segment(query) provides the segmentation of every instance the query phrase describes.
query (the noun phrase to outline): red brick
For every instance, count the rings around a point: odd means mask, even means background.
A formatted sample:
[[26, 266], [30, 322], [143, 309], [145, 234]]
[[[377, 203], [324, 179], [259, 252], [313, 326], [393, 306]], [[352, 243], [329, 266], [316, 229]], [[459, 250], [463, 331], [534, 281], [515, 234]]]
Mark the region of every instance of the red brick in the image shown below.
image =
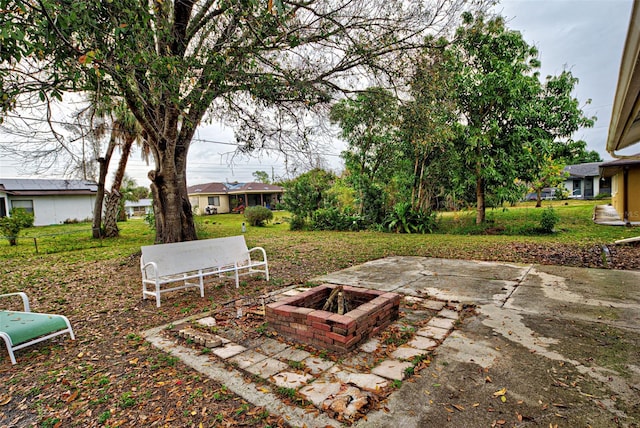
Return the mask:
[[314, 322], [310, 325], [312, 325], [312, 328], [323, 331], [331, 331], [331, 326], [328, 325], [324, 323]]

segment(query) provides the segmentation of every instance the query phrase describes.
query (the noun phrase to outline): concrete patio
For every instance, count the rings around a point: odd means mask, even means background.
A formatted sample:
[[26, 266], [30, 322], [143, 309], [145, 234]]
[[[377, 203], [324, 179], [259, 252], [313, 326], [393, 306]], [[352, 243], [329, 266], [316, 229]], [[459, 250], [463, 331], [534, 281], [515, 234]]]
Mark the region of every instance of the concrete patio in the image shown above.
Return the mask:
[[[255, 342], [242, 344], [229, 340], [207, 356], [162, 333], [164, 326], [145, 332], [147, 340], [256, 405], [263, 406], [271, 413], [282, 415], [293, 426], [321, 427], [341, 425], [359, 412], [367, 416], [353, 419], [353, 426], [382, 427], [479, 426], [640, 426], [640, 272], [590, 269], [411, 257], [389, 257], [312, 279], [317, 282], [347, 285], [399, 293], [417, 309], [406, 312], [405, 317], [425, 321], [412, 340], [375, 363], [375, 367], [368, 369], [366, 356], [379, 351], [382, 345], [374, 339], [365, 342], [351, 360], [340, 360], [332, 364], [289, 343], [265, 337]], [[386, 388], [393, 383], [393, 392], [375, 409], [357, 408], [358, 396], [370, 397], [380, 388]], [[318, 411], [286, 404], [275, 391], [279, 388], [290, 388], [315, 406]], [[406, 371], [415, 355], [424, 355], [432, 361], [411, 376]], [[301, 375], [284, 362], [305, 361], [306, 371]], [[266, 384], [247, 381], [247, 373], [267, 379]]]

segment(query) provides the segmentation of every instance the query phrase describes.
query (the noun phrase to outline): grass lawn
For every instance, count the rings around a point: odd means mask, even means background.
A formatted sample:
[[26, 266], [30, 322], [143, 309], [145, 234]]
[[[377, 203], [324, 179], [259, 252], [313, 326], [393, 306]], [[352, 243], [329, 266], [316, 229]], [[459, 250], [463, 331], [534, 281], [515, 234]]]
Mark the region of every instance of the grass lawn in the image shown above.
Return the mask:
[[[226, 390], [225, 386], [203, 378], [174, 358], [153, 348], [139, 336], [141, 331], [191, 315], [218, 309], [222, 303], [241, 296], [254, 295], [305, 281], [314, 276], [385, 256], [404, 255], [477, 259], [623, 269], [640, 269], [640, 249], [637, 245], [615, 246], [613, 240], [640, 235], [640, 229], [594, 225], [591, 219], [595, 203], [588, 201], [550, 201], [543, 205], [552, 205], [560, 217], [555, 233], [547, 235], [520, 234], [537, 226], [543, 210], [525, 202], [514, 208], [487, 210], [489, 224], [484, 231], [474, 226], [475, 212], [441, 213], [438, 232], [429, 235], [395, 234], [373, 231], [351, 232], [291, 232], [286, 221], [287, 213], [276, 212], [274, 221], [264, 227], [248, 227], [245, 235], [249, 246], [263, 246], [267, 251], [272, 279], [267, 283], [259, 278], [246, 279], [237, 290], [232, 282], [207, 284], [203, 300], [193, 290], [163, 295], [163, 306], [158, 310], [152, 300], [142, 300], [139, 265], [139, 246], [153, 244], [155, 234], [143, 220], [133, 219], [120, 224], [121, 238], [93, 240], [89, 223], [32, 228], [23, 231], [16, 247], [10, 247], [5, 239], [0, 242], [0, 292], [25, 291], [31, 298], [33, 311], [65, 314], [70, 318], [79, 340], [56, 339], [17, 352], [18, 365], [12, 367], [5, 350], [0, 351], [0, 425], [17, 426], [181, 426], [287, 426], [285, 422], [248, 403]], [[199, 217], [196, 222], [200, 238], [220, 237], [240, 234], [244, 216], [230, 214]], [[602, 245], [608, 246], [612, 257], [603, 257]]]

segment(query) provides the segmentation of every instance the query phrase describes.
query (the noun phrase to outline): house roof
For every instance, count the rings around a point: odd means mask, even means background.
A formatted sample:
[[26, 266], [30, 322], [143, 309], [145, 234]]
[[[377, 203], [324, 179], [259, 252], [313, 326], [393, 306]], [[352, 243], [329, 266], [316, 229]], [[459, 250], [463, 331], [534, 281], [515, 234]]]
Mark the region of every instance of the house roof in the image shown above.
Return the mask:
[[640, 139], [640, 6], [639, 2], [634, 2], [631, 14], [629, 27], [623, 51], [616, 92], [613, 102], [612, 114], [606, 146], [607, 151], [615, 157], [615, 152], [638, 143]]
[[610, 177], [614, 175], [623, 170], [624, 167], [631, 167], [640, 168], [640, 160], [630, 159], [619, 159], [617, 160], [611, 161], [600, 164], [600, 175], [604, 177]]
[[46, 179], [10, 179], [0, 178], [0, 190], [15, 196], [29, 196], [60, 195], [65, 194], [82, 195], [93, 194], [97, 193], [97, 185], [94, 181], [82, 180]]
[[153, 205], [153, 200], [148, 198], [143, 198], [136, 201], [125, 201], [125, 207], [148, 207]]
[[600, 175], [599, 171], [599, 167], [602, 162], [591, 162], [589, 163], [585, 163], [573, 165], [567, 165], [564, 169], [565, 172], [569, 173], [570, 177], [582, 178], [589, 177], [594, 177]]
[[208, 183], [191, 186], [188, 187], [187, 192], [189, 195], [198, 194], [234, 194], [257, 193], [281, 193], [285, 190], [280, 186], [269, 184], [253, 182], [249, 183], [231, 183], [211, 182], [213, 183]]

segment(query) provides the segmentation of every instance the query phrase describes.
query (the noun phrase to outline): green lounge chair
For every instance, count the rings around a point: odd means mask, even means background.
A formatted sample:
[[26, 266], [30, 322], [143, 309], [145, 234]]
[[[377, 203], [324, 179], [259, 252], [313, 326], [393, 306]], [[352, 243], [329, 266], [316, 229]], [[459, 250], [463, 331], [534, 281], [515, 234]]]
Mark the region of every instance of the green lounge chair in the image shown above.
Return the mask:
[[23, 302], [24, 310], [20, 311], [0, 310], [0, 336], [5, 342], [12, 364], [16, 364], [14, 351], [49, 339], [59, 335], [69, 333], [72, 340], [76, 340], [74, 334], [68, 319], [65, 316], [59, 315], [36, 313], [30, 311], [29, 301], [27, 295], [21, 291], [16, 293], [0, 294], [0, 297], [16, 296], [20, 296]]

